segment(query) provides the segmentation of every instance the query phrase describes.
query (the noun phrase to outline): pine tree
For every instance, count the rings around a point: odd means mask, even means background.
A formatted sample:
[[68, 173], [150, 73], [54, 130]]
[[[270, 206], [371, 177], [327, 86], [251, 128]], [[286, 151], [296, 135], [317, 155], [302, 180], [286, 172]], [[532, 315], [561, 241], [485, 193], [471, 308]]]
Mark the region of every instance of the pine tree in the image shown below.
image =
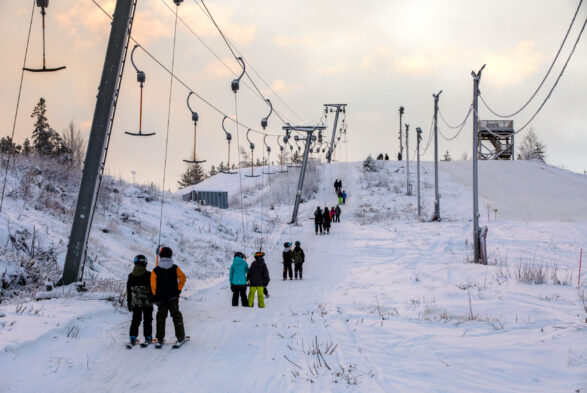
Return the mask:
[[212, 165], [209, 171], [209, 177], [216, 176], [214, 175], [218, 174], [218, 171], [214, 165]]
[[183, 188], [193, 185], [197, 184], [206, 179], [206, 175], [202, 166], [198, 163], [190, 163], [181, 178], [178, 182], [178, 185]]
[[22, 154], [26, 155], [27, 156], [32, 152], [32, 148], [30, 142], [28, 138], [27, 137], [23, 143], [22, 150]]
[[33, 147], [39, 154], [47, 156], [60, 156], [67, 152], [67, 149], [64, 145], [61, 137], [55, 130], [51, 128], [47, 120], [46, 113], [46, 103], [45, 99], [41, 97], [34, 109], [31, 117], [36, 119], [32, 135], [33, 139]]
[[442, 161], [446, 161], [444, 162], [451, 161], [452, 161], [452, 158], [448, 150], [447, 150], [444, 155], [442, 159], [440, 160]]
[[9, 136], [1, 138], [0, 141], [0, 152], [4, 153], [8, 153], [11, 152], [17, 154], [21, 153], [20, 152], [22, 147], [19, 145], [15, 145], [15, 144], [10, 136]]

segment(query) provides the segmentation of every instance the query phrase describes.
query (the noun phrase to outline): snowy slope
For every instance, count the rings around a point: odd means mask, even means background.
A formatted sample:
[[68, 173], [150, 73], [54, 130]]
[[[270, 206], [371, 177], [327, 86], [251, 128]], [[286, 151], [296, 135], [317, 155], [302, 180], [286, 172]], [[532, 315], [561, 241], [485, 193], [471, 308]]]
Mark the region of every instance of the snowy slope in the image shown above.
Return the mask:
[[[127, 312], [114, 310], [102, 302], [85, 302], [86, 307], [66, 298], [33, 304], [19, 315], [14, 306], [0, 306], [0, 343], [5, 349], [0, 354], [0, 392], [152, 392], [169, 391], [258, 392], [568, 392], [587, 389], [587, 315], [577, 294], [576, 275], [579, 247], [587, 247], [587, 221], [579, 212], [571, 223], [565, 218], [513, 218], [504, 212], [517, 203], [499, 205], [497, 217], [481, 215], [482, 224], [489, 225], [489, 255], [493, 265], [484, 266], [465, 263], [470, 256], [471, 200], [469, 184], [458, 176], [467, 163], [441, 167], [441, 213], [445, 220], [433, 224], [416, 218], [416, 196], [405, 196], [405, 165], [395, 162], [381, 162], [378, 173], [363, 174], [360, 163], [343, 163], [317, 166], [321, 181], [313, 200], [301, 205], [298, 226], [286, 226], [291, 206], [277, 203], [274, 211], [267, 209], [271, 187], [264, 194], [251, 187], [247, 199], [267, 203], [256, 208], [248, 204], [244, 221], [249, 229], [259, 220], [260, 233], [247, 231], [246, 253], [250, 256], [256, 241], [264, 236], [271, 279], [266, 309], [231, 308], [227, 261], [220, 275], [211, 266], [200, 280], [196, 276], [199, 264], [190, 264], [189, 287], [181, 305], [190, 342], [176, 352], [170, 348], [124, 350], [130, 319]], [[240, 247], [241, 209], [229, 209], [212, 218], [181, 209], [185, 205], [169, 202], [168, 208], [173, 221], [168, 237], [172, 241], [176, 231], [187, 237], [193, 225], [222, 225], [233, 237], [220, 238], [212, 231], [201, 253], [214, 244], [228, 251]], [[335, 205], [332, 182], [339, 177], [349, 196], [341, 217], [330, 235], [315, 235], [311, 215], [316, 206]], [[300, 239], [307, 256], [303, 280], [281, 281], [281, 243]], [[561, 217], [571, 204], [582, 208], [572, 191], [584, 187], [581, 177], [549, 170], [549, 185], [570, 184], [558, 194]], [[538, 264], [550, 270], [543, 285], [524, 283], [515, 278], [521, 267]], [[424, 163], [422, 193], [425, 218], [432, 214], [433, 182], [431, 163]], [[517, 192], [528, 203], [541, 207], [541, 197], [532, 193], [530, 183]], [[519, 181], [500, 175], [491, 175], [506, 188]], [[484, 194], [484, 203], [499, 204], [501, 195]], [[524, 166], [520, 171], [527, 174], [542, 170]], [[142, 207], [134, 214], [148, 217], [148, 209]], [[153, 211], [150, 225], [156, 227], [156, 215]], [[80, 329], [75, 338], [71, 332], [73, 325]], [[31, 338], [23, 332], [35, 328]], [[107, 245], [113, 240], [97, 239]], [[168, 320], [168, 332], [174, 331]]]

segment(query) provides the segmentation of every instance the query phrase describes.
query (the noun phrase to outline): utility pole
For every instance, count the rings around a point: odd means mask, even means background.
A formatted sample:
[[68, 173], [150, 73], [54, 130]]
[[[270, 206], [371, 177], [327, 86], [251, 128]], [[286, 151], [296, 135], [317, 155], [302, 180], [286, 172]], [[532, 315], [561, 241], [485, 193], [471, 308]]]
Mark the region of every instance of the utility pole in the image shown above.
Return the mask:
[[80, 273], [80, 268], [87, 253], [87, 244], [89, 236], [101, 179], [105, 163], [106, 154], [117, 102], [128, 45], [136, 7], [136, 0], [117, 0], [100, 83], [98, 90], [97, 98], [79, 192], [63, 271], [62, 284], [68, 284], [78, 281]]
[[407, 171], [406, 169], [407, 177], [407, 195], [410, 196], [412, 195], [411, 188], [410, 180], [409, 161], [409, 142], [408, 138], [409, 132], [409, 125], [405, 123], [405, 133], [406, 147], [406, 151]]
[[301, 138], [295, 137], [299, 140], [305, 140], [305, 146], [303, 160], [298, 183], [295, 200], [294, 207], [290, 224], [297, 224], [297, 218], [299, 206], [300, 203], [303, 185], [310, 147], [314, 139], [313, 132], [317, 130], [323, 130], [327, 127], [323, 126], [295, 126], [287, 125], [282, 128], [288, 132], [292, 130], [306, 132], [307, 135], [306, 138]]
[[439, 97], [442, 92], [442, 90], [436, 94], [433, 94], [434, 100], [434, 142], [435, 146], [434, 150], [435, 170], [435, 210], [433, 218], [433, 221], [440, 221], [439, 193], [438, 172], [439, 157], [438, 154], [438, 130], [437, 123], [438, 107], [438, 103]]
[[402, 159], [403, 153], [402, 134], [402, 117], [404, 113], [404, 107], [402, 106], [400, 106], [399, 111], [399, 135], [400, 147], [400, 151], [398, 157], [398, 161], [401, 161]]
[[474, 215], [473, 220], [474, 226], [473, 230], [474, 242], [473, 240], [474, 248], [474, 262], [479, 263], [481, 258], [480, 251], [480, 240], [479, 219], [478, 196], [478, 114], [478, 107], [479, 85], [482, 71], [486, 65], [484, 65], [476, 74], [473, 70], [471, 73], [474, 82], [473, 91], [473, 169], [473, 213]]
[[331, 141], [329, 149], [326, 157], [329, 164], [331, 161], [333, 152], [335, 144], [335, 140], [338, 118], [340, 112], [345, 113], [347, 104], [324, 104], [326, 114], [330, 108], [332, 112], [332, 108], [336, 108], [334, 124], [332, 132]]
[[417, 197], [418, 217], [422, 216], [421, 215], [421, 206], [420, 185], [420, 142], [422, 138], [421, 135], [422, 131], [420, 127], [416, 127], [417, 135]]

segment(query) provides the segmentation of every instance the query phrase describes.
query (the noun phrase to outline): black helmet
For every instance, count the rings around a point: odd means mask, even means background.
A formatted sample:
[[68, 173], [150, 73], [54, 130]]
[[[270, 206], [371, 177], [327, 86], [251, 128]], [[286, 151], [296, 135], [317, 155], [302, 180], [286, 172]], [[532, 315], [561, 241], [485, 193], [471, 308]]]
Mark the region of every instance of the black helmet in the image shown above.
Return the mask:
[[141, 254], [137, 255], [136, 255], [133, 262], [135, 263], [133, 264], [138, 264], [146, 267], [148, 262], [147, 257]]
[[245, 259], [246, 258], [244, 254], [242, 252], [238, 251], [234, 253], [234, 257], [239, 257], [243, 259]]
[[291, 243], [289, 242], [285, 242], [284, 245], [284, 247], [289, 248], [287, 247], [291, 247]]
[[159, 256], [162, 258], [171, 258], [173, 254], [172, 249], [166, 246], [162, 246], [159, 250]]
[[295, 246], [299, 247], [301, 245], [300, 241], [296, 241], [295, 244]]

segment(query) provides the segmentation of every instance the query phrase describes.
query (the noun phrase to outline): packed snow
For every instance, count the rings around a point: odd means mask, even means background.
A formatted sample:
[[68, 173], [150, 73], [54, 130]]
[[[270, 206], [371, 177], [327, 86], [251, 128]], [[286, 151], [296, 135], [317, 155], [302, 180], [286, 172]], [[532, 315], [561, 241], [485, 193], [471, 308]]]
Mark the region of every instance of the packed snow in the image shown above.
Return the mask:
[[[363, 172], [362, 162], [324, 164], [315, 160], [309, 172], [297, 227], [288, 225], [299, 171], [249, 178], [220, 174], [203, 183], [196, 189], [228, 191], [232, 202], [226, 210], [181, 201], [180, 195], [165, 198], [162, 240], [176, 251], [175, 261], [189, 276], [180, 304], [190, 342], [176, 351], [169, 346], [126, 349], [130, 319], [122, 298], [112, 302], [80, 298], [75, 294], [38, 302], [19, 297], [6, 299], [0, 306], [0, 392], [188, 392], [199, 391], [230, 392], [578, 392], [587, 391], [587, 303], [584, 274], [578, 284], [579, 251], [587, 246], [587, 177], [529, 162], [480, 162], [481, 225], [488, 225], [488, 265], [471, 264], [472, 208], [470, 162], [451, 162], [440, 165], [441, 222], [430, 222], [434, 200], [433, 164], [422, 162], [422, 217], [417, 217], [415, 165], [410, 168], [414, 195], [406, 196], [406, 168], [403, 162], [376, 161], [376, 172]], [[91, 235], [90, 254], [96, 256], [85, 270], [92, 293], [122, 291], [135, 254], [144, 253], [152, 260], [158, 238], [160, 201], [148, 188], [119, 183], [114, 208], [100, 210]], [[19, 243], [8, 240], [18, 230], [37, 231], [38, 248], [53, 249], [61, 267], [71, 218], [28, 206], [16, 196], [8, 198], [2, 213], [2, 243], [10, 256], [25, 255], [9, 244], [30, 244], [30, 234]], [[252, 253], [262, 245], [271, 278], [266, 309], [231, 307], [228, 273], [234, 251], [244, 251], [251, 263]], [[341, 223], [333, 223], [330, 235], [315, 235], [312, 217], [316, 206], [336, 206], [333, 180], [341, 178], [349, 199], [342, 207]], [[300, 241], [305, 252], [304, 280], [282, 280], [281, 253], [284, 241]], [[4, 258], [0, 262], [16, 272], [23, 265]], [[167, 339], [173, 343], [173, 326], [168, 317]]]

